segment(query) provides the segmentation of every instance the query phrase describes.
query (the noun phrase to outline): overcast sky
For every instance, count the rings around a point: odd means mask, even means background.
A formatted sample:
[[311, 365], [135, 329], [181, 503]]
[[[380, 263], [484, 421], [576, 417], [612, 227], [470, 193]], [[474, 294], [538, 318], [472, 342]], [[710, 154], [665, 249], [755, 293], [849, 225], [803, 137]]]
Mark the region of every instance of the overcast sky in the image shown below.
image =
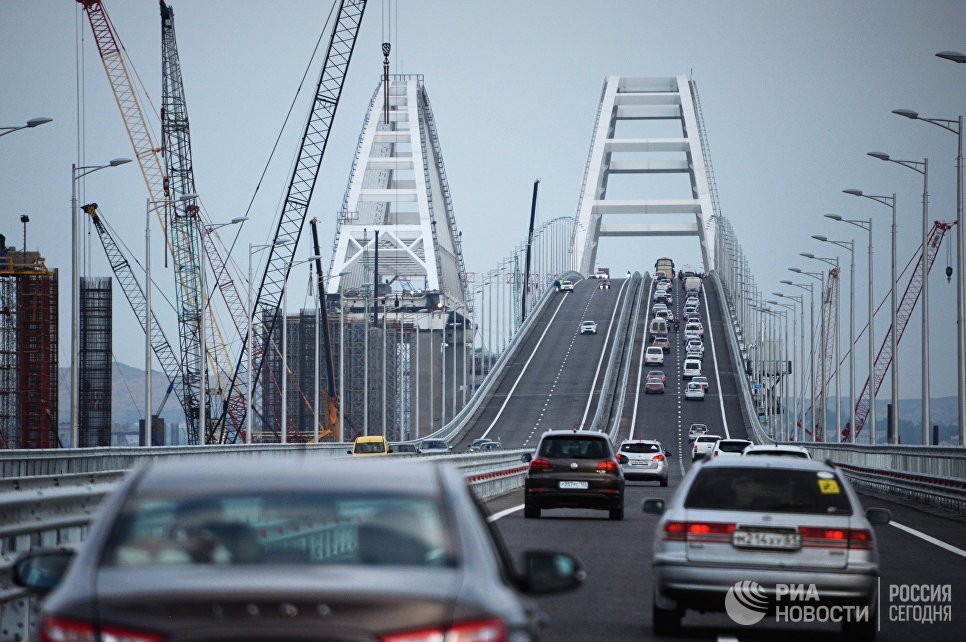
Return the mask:
[[[828, 212], [875, 220], [876, 300], [885, 295], [889, 265], [888, 208], [840, 193], [845, 187], [898, 196], [900, 267], [912, 256], [920, 238], [922, 177], [909, 170], [867, 157], [867, 151], [883, 151], [901, 159], [929, 158], [931, 218], [954, 220], [956, 137], [940, 128], [894, 116], [891, 109], [911, 108], [926, 116], [953, 118], [966, 111], [966, 67], [934, 57], [939, 50], [966, 51], [966, 9], [961, 1], [683, 2], [527, 0], [404, 0], [392, 3], [392, 72], [424, 74], [438, 128], [468, 271], [491, 269], [526, 232], [532, 180], [541, 178], [538, 220], [574, 215], [604, 76], [693, 76], [699, 87], [723, 212], [731, 220], [762, 290], [772, 292], [792, 265], [817, 271], [822, 265], [797, 256], [802, 251], [832, 257], [836, 248], [811, 240], [811, 233], [849, 240], [858, 232], [857, 326], [865, 322], [865, 239], [860, 230], [822, 218]], [[0, 126], [15, 126], [35, 116], [51, 116], [55, 122], [0, 139], [0, 231], [11, 245], [22, 246], [21, 213], [30, 215], [27, 243], [61, 271], [61, 365], [69, 364], [70, 163], [97, 164], [133, 154], [80, 6], [71, 0], [0, 1]], [[173, 2], [191, 125], [196, 183], [211, 218], [220, 222], [244, 215], [329, 11], [328, 3], [315, 0]], [[320, 218], [325, 262], [368, 102], [379, 81], [387, 2], [370, 1], [309, 213]], [[146, 191], [137, 166], [133, 163], [89, 176], [81, 202], [96, 201], [126, 244], [142, 253]], [[143, 83], [157, 104], [160, 100], [160, 18], [155, 0], [104, 3]], [[309, 103], [296, 103], [290, 126], [241, 233], [239, 247], [270, 240]], [[955, 285], [945, 283], [946, 250], [942, 250], [931, 282], [933, 396], [950, 395], [955, 389]], [[668, 253], [686, 263], [700, 260], [696, 240], [604, 240], [600, 252], [614, 271], [653, 269], [653, 257]], [[143, 338], [117, 287], [114, 353], [124, 363], [142, 365]], [[901, 349], [902, 397], [919, 396], [919, 322], [913, 320]], [[86, 275], [108, 275], [110, 271], [96, 237], [90, 237]], [[304, 277], [296, 276], [292, 309], [305, 298]], [[312, 253], [305, 235], [296, 257]], [[843, 305], [847, 306], [847, 275], [843, 281]], [[306, 82], [315, 84], [317, 64]]]

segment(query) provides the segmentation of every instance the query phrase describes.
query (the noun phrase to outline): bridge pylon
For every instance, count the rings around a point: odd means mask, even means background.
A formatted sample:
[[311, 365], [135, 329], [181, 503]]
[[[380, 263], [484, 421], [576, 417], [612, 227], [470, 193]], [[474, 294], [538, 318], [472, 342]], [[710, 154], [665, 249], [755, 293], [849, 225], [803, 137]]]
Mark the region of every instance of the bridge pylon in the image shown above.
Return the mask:
[[[685, 76], [645, 78], [608, 76], [605, 80], [578, 208], [577, 223], [573, 246], [577, 269], [585, 275], [594, 271], [600, 237], [644, 237], [695, 236], [699, 238], [705, 273], [713, 268], [714, 227], [713, 220], [712, 181], [702, 131], [700, 113], [694, 83]], [[609, 180], [618, 175], [632, 176], [647, 192], [647, 176], [656, 174], [686, 174], [690, 177], [691, 198], [681, 198], [679, 193], [672, 198], [654, 197], [649, 193], [643, 198], [611, 198], [608, 194]], [[635, 138], [631, 121], [658, 121], [679, 121], [682, 135], [671, 138]], [[665, 215], [680, 216], [681, 222], [667, 222]], [[661, 216], [661, 222], [641, 222], [651, 216]], [[615, 221], [624, 216], [625, 222]]]

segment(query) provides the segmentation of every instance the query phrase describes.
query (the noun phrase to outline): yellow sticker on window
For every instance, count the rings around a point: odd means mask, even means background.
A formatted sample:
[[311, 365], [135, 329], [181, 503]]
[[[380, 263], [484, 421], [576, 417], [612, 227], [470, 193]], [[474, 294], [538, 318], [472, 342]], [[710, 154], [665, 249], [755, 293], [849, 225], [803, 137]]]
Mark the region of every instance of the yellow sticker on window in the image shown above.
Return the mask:
[[840, 494], [840, 489], [836, 479], [818, 479], [818, 485], [821, 493], [825, 495], [832, 494]]

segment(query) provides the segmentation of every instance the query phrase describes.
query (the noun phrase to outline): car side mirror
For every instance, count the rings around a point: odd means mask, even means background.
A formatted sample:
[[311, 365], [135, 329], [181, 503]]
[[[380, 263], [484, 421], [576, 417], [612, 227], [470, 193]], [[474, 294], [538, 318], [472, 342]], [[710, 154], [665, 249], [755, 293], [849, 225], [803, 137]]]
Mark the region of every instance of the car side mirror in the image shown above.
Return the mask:
[[618, 459], [619, 464], [624, 464], [628, 463], [629, 459], [626, 455], [622, 454], [618, 454], [617, 460]]
[[351, 455], [352, 453], [352, 449], [348, 449], [347, 448], [346, 453]]
[[586, 572], [576, 557], [569, 554], [551, 551], [536, 551], [528, 550], [523, 553], [524, 571], [519, 579], [520, 589], [529, 594], [545, 594], [556, 593], [573, 590], [580, 586], [586, 578]]
[[669, 458], [673, 457], [673, 453], [671, 451], [665, 450], [664, 452], [665, 456]]
[[15, 563], [12, 576], [14, 583], [31, 591], [42, 595], [50, 592], [59, 584], [76, 552], [69, 549], [51, 549], [28, 552]]
[[392, 447], [388, 447], [387, 449], [387, 453], [393, 453], [394, 451]]
[[891, 520], [891, 514], [888, 509], [878, 508], [870, 508], [866, 510], [866, 517], [871, 524], [888, 524]]
[[532, 455], [529, 453], [525, 453], [521, 455], [521, 461], [524, 463], [529, 463], [532, 459]]
[[642, 505], [642, 512], [657, 515], [662, 515], [665, 511], [665, 500], [654, 498], [648, 498], [643, 500]]

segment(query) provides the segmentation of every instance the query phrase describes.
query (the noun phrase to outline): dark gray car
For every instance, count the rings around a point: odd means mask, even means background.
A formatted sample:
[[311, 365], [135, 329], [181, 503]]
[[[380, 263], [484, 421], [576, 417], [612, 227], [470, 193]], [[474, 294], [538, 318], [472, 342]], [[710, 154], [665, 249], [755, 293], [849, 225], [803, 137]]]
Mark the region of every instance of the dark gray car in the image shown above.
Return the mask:
[[[556, 552], [526, 552], [520, 572], [512, 567], [496, 534], [458, 471], [445, 465], [408, 461], [313, 460], [304, 458], [245, 459], [214, 457], [150, 464], [130, 474], [120, 488], [105, 501], [87, 539], [58, 586], [44, 603], [41, 626], [44, 639], [106, 639], [113, 634], [128, 640], [355, 640], [448, 639], [460, 631], [474, 639], [529, 639], [537, 634], [543, 616], [525, 595], [574, 589], [585, 575], [575, 557]], [[18, 561], [14, 572], [18, 583], [38, 590], [52, 585], [64, 563], [64, 554], [36, 552]]]

